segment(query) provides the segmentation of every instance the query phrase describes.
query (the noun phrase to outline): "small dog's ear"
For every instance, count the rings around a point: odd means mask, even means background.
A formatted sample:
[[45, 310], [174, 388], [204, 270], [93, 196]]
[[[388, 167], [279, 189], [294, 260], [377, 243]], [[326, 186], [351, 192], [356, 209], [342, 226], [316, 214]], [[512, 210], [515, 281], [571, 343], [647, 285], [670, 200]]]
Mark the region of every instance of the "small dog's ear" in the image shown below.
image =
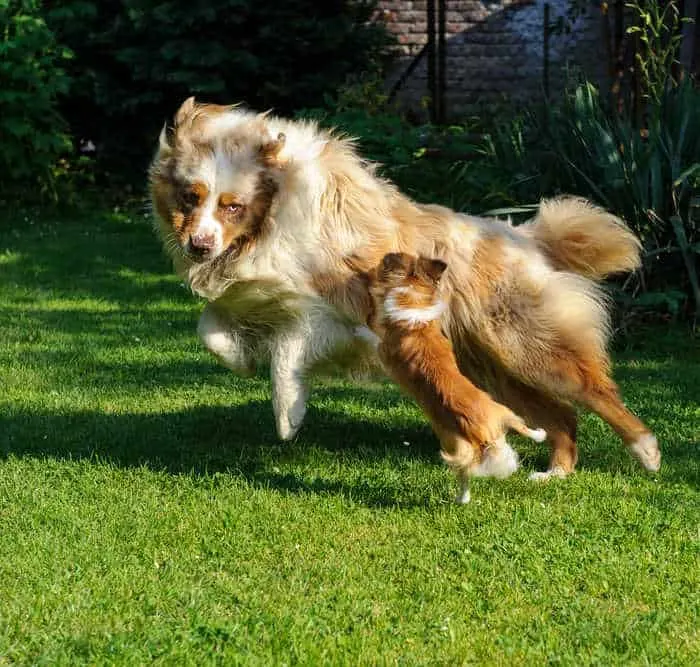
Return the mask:
[[418, 259], [417, 266], [418, 272], [425, 276], [435, 284], [438, 284], [443, 274], [447, 267], [447, 265], [444, 261], [437, 259], [431, 259], [423, 257]]
[[381, 264], [381, 272], [384, 277], [387, 277], [391, 275], [399, 277], [405, 277], [411, 272], [414, 263], [412, 257], [405, 253], [387, 253], [384, 257]]
[[192, 96], [183, 102], [178, 109], [170, 122], [166, 121], [159, 136], [159, 148], [162, 153], [167, 153], [171, 151], [174, 146], [177, 129], [183, 125], [192, 115], [196, 107], [195, 98]]
[[280, 166], [280, 153], [285, 145], [286, 139], [285, 134], [280, 132], [275, 140], [267, 141], [260, 146], [259, 153], [259, 159], [262, 164], [267, 167]]

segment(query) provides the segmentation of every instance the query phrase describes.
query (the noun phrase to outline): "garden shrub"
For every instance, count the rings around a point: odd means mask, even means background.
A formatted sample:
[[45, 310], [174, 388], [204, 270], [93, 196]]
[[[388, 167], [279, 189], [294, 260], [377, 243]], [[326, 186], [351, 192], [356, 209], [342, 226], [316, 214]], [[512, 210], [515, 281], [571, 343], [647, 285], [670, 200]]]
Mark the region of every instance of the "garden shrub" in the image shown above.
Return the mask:
[[62, 107], [76, 136], [94, 141], [98, 148], [98, 156], [125, 173], [142, 179], [143, 170], [134, 170], [134, 164], [145, 169], [158, 129], [184, 99], [192, 94], [204, 100], [221, 103], [243, 102], [257, 109], [273, 108], [280, 114], [321, 104], [326, 93], [333, 92], [348, 76], [382, 60], [389, 41], [383, 25], [370, 21], [376, 3], [368, 0], [291, 0], [275, 3], [252, 0], [212, 0], [205, 2], [150, 0], [56, 0], [49, 20], [59, 37], [77, 54], [69, 69], [74, 79], [70, 100]]
[[0, 147], [0, 194], [4, 195], [20, 186], [36, 195], [36, 187], [41, 194], [51, 193], [54, 183], [54, 170], [58, 157], [71, 147], [66, 125], [58, 109], [59, 98], [68, 91], [70, 80], [64, 68], [71, 57], [71, 52], [59, 44], [44, 18], [40, 0], [0, 0]]

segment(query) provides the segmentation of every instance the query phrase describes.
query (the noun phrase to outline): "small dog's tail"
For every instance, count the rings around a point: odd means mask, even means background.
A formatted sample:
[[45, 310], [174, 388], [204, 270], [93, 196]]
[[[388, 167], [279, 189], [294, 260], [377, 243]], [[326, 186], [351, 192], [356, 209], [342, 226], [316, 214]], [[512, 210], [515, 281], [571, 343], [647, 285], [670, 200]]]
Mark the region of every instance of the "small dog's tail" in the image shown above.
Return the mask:
[[601, 208], [581, 198], [564, 197], [541, 202], [537, 216], [530, 222], [518, 228], [534, 240], [552, 263], [555, 269], [576, 273], [592, 280], [600, 280], [611, 274], [632, 271], [640, 266], [641, 242], [620, 219]]
[[523, 419], [511, 412], [504, 421], [504, 426], [515, 431], [520, 434], [537, 442], [543, 442], [547, 436], [546, 430], [540, 428], [536, 429], [532, 429], [527, 426]]

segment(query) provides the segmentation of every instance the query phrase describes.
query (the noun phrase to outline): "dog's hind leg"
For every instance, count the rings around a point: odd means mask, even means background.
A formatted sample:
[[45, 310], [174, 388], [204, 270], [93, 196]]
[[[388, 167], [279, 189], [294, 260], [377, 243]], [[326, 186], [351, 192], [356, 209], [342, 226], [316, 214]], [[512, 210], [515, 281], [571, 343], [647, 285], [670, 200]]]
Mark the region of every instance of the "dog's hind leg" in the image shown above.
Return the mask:
[[574, 471], [578, 456], [576, 441], [577, 423], [577, 416], [574, 408], [539, 394], [535, 409], [529, 412], [538, 412], [537, 423], [547, 431], [547, 437], [550, 447], [550, 458], [547, 470], [543, 472], [535, 472], [530, 475], [531, 480], [542, 481], [552, 478], [564, 478]]
[[530, 479], [541, 481], [553, 478], [563, 478], [574, 472], [578, 457], [576, 441], [577, 431], [577, 414], [573, 407], [557, 400], [548, 395], [509, 376], [500, 373], [494, 384], [494, 393], [501, 401], [518, 414], [526, 416], [529, 423], [545, 430], [550, 448], [550, 459], [547, 471], [531, 473]]
[[656, 439], [644, 423], [627, 409], [621, 398], [617, 387], [608, 374], [608, 359], [595, 353], [585, 353], [571, 349], [557, 351], [553, 354], [549, 365], [540, 367], [540, 387], [546, 389], [550, 393], [581, 404], [594, 412], [607, 422], [620, 436], [631, 454], [636, 457], [646, 470], [655, 471], [659, 469], [661, 457]]
[[601, 417], [619, 434], [628, 450], [641, 464], [644, 468], [650, 471], [658, 471], [661, 463], [661, 456], [656, 437], [650, 431], [642, 421], [638, 418], [624, 405], [616, 385], [606, 374], [601, 374], [592, 378], [593, 382], [584, 386], [577, 397], [578, 400]]

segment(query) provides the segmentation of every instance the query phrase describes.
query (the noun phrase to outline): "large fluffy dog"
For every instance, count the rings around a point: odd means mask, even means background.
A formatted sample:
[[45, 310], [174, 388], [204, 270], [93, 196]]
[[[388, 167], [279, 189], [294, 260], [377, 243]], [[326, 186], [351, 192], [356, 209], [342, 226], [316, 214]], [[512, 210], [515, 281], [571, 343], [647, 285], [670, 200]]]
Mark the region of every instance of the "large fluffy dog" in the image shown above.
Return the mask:
[[608, 321], [603, 295], [594, 282], [608, 274], [633, 269], [639, 262], [639, 242], [618, 219], [583, 201], [571, 198], [543, 202], [533, 222], [514, 229], [502, 222], [461, 215], [441, 206], [417, 204], [403, 195], [357, 155], [352, 143], [308, 123], [289, 121], [236, 108], [197, 104], [191, 97], [177, 112], [172, 127], [164, 127], [150, 173], [153, 206], [163, 238], [177, 269], [195, 292], [209, 300], [197, 328], [206, 346], [233, 371], [250, 373], [258, 356], [269, 356], [272, 371], [273, 405], [280, 438], [294, 437], [305, 415], [307, 371], [321, 360], [371, 353], [353, 337], [354, 326], [365, 320], [369, 306], [363, 283], [350, 266], [371, 269], [388, 252], [400, 251], [443, 259], [449, 267], [443, 279], [450, 304], [442, 319], [465, 375], [537, 426], [547, 430], [552, 450], [549, 470], [539, 476], [570, 474], [577, 462], [575, 402], [595, 411], [612, 426], [646, 469], [657, 470], [661, 461], [656, 439], [643, 423], [626, 409], [609, 374]]

